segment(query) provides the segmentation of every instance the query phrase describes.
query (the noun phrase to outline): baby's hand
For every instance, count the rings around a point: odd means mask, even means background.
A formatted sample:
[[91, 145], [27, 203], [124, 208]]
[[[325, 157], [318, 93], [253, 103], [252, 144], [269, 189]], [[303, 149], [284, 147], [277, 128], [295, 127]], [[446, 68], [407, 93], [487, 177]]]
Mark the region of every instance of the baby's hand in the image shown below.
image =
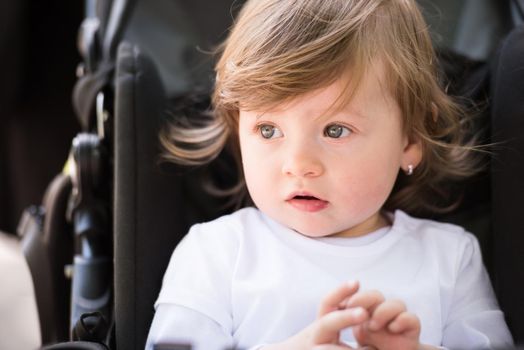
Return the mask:
[[368, 291], [354, 294], [347, 302], [347, 307], [351, 309], [357, 307], [361, 307], [365, 309], [369, 312], [370, 318], [361, 324], [353, 327], [353, 333], [356, 339], [361, 346], [371, 346], [380, 350], [416, 350], [420, 348], [419, 340], [420, 330], [420, 322], [417, 316], [411, 313], [407, 312], [405, 304], [399, 300], [385, 300], [384, 296], [378, 291]]
[[366, 321], [369, 316], [367, 311], [363, 308], [359, 306], [352, 308], [348, 308], [346, 304], [349, 298], [357, 292], [359, 287], [357, 282], [351, 282], [341, 286], [325, 297], [321, 303], [317, 316], [317, 320], [295, 335], [282, 343], [265, 346], [261, 350], [308, 350], [315, 349], [346, 350], [351, 348], [339, 342], [339, 336], [341, 331], [349, 327], [353, 327]]
[[[316, 324], [313, 340], [313, 345], [328, 344], [339, 344], [340, 332], [346, 328], [360, 324], [368, 319], [368, 312], [357, 304], [353, 309], [347, 306], [349, 298], [357, 293], [360, 285], [355, 280], [342, 285], [326, 296], [321, 303], [317, 315], [317, 320], [312, 326]], [[323, 328], [322, 324], [326, 325]], [[332, 326], [327, 326], [329, 324]]]

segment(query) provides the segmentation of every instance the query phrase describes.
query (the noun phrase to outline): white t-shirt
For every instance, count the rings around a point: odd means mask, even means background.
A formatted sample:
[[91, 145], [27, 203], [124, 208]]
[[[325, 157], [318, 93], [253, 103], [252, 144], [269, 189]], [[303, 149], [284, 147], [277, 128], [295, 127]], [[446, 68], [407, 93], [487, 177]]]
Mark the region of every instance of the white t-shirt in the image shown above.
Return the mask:
[[[409, 311], [417, 315], [421, 322], [420, 343], [457, 349], [477, 349], [512, 345], [512, 339], [498, 305], [482, 262], [479, 246], [475, 237], [458, 226], [413, 218], [398, 210], [391, 217], [393, 223], [391, 227], [357, 239], [315, 239], [304, 236], [272, 220], [254, 208], [246, 208], [210, 222], [193, 226], [188, 234], [176, 248], [165, 274], [161, 291], [155, 306], [156, 313], [148, 338], [147, 349], [152, 349], [152, 345], [186, 341], [192, 343], [195, 349], [220, 350], [233, 344], [241, 348], [249, 348], [283, 341], [314, 322], [320, 301], [330, 292], [346, 281], [359, 280], [362, 290], [377, 289], [387, 298], [398, 298], [405, 302]], [[341, 333], [342, 341], [355, 345], [351, 330]]]

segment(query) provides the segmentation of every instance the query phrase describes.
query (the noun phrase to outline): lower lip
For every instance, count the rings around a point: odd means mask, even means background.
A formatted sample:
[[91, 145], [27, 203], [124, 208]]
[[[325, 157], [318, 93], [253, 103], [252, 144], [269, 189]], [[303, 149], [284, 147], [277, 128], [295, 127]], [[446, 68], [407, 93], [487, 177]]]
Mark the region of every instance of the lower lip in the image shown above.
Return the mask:
[[295, 199], [291, 199], [286, 201], [295, 208], [302, 211], [309, 212], [316, 212], [320, 211], [324, 209], [328, 206], [328, 201], [318, 200]]

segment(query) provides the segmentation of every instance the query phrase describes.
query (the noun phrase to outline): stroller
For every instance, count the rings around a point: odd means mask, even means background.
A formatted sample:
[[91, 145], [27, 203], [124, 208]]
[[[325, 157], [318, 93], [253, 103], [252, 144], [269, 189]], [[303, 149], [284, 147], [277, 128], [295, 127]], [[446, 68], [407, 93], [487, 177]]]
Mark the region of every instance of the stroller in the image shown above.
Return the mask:
[[[193, 223], [209, 220], [234, 209], [229, 197], [213, 197], [201, 186], [206, 177], [226, 187], [237, 175], [227, 152], [205, 167], [187, 169], [161, 162], [158, 135], [172, 110], [185, 109], [196, 115], [207, 107], [212, 76], [210, 49], [224, 37], [233, 12], [240, 8], [242, 2], [226, 0], [205, 1], [123, 0], [86, 0], [86, 18], [81, 26], [80, 47], [83, 61], [73, 95], [74, 104], [83, 131], [73, 141], [67, 171], [58, 175], [50, 185], [41, 206], [28, 209], [21, 219], [20, 230], [24, 252], [32, 273], [36, 294], [44, 349], [143, 349], [154, 312], [153, 305], [159, 291], [162, 277], [172, 251]], [[524, 52], [523, 1], [512, 0], [505, 3], [485, 0], [482, 6], [472, 0], [461, 3], [462, 14], [470, 14], [456, 20], [456, 36], [434, 33], [437, 44], [450, 47], [461, 55], [443, 50], [440, 56], [444, 70], [448, 73], [450, 92], [476, 101], [488, 101], [489, 107], [483, 111], [479, 127], [486, 129], [486, 139], [504, 144], [494, 155], [490, 169], [465, 185], [463, 204], [449, 214], [432, 218], [460, 224], [478, 236], [496, 293], [516, 342], [524, 342], [524, 305], [519, 294], [524, 284], [524, 272], [520, 267], [524, 259], [524, 223], [515, 220], [523, 212], [524, 180], [524, 139], [519, 131], [524, 129], [523, 81]], [[435, 27], [439, 26], [432, 3], [421, 1]], [[472, 41], [478, 34], [478, 27], [491, 28], [489, 40]], [[485, 10], [495, 18], [490, 24], [476, 22]], [[453, 1], [442, 1], [443, 6], [459, 6]], [[201, 91], [195, 99], [190, 92]]]

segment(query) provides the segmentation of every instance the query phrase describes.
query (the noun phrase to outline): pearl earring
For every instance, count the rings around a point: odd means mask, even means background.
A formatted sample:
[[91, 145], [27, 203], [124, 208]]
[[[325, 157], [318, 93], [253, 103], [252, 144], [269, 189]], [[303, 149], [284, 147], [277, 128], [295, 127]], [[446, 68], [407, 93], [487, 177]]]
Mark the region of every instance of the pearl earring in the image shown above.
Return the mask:
[[406, 176], [407, 175], [409, 176], [413, 174], [414, 168], [412, 164], [410, 164], [409, 163], [408, 168], [406, 172]]

